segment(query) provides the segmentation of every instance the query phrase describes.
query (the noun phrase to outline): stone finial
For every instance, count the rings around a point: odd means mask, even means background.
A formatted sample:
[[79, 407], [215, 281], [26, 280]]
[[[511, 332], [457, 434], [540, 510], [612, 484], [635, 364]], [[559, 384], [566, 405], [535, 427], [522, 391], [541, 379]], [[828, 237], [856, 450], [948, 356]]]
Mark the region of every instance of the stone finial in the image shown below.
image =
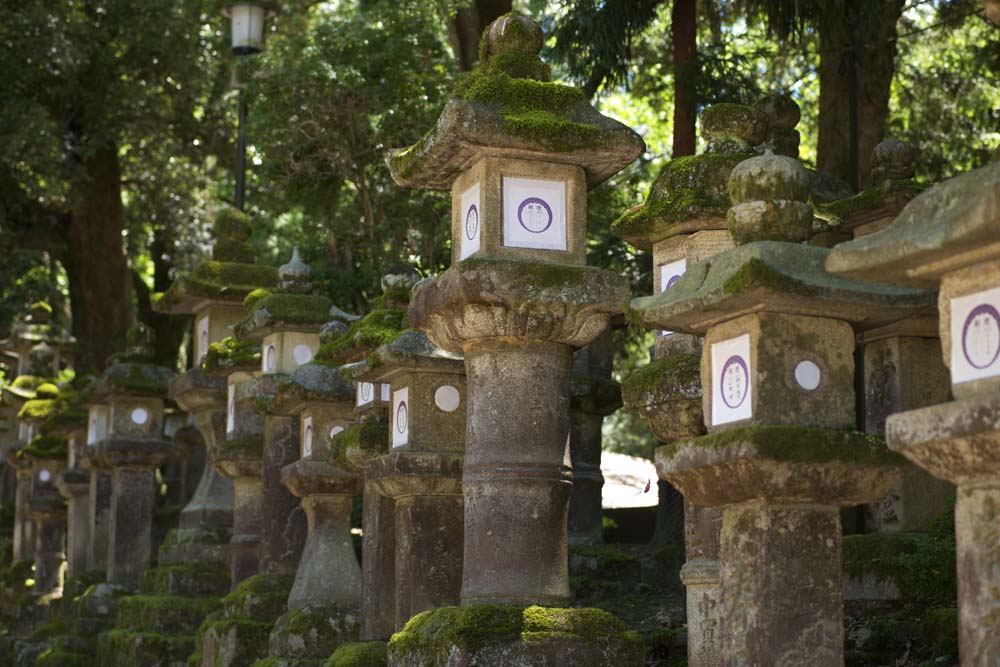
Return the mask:
[[486, 55], [491, 56], [504, 53], [513, 53], [531, 55], [538, 55], [543, 45], [543, 35], [540, 27], [533, 21], [527, 17], [516, 13], [510, 13], [497, 19], [492, 23], [487, 31], [485, 48]]
[[410, 265], [400, 264], [391, 268], [383, 276], [381, 280], [381, 288], [384, 294], [387, 308], [401, 307], [405, 308], [409, 301], [411, 290], [420, 280], [420, 274]]
[[754, 106], [754, 110], [763, 117], [767, 125], [765, 144], [777, 154], [797, 158], [800, 140], [800, 134], [795, 128], [801, 117], [800, 108], [788, 93], [775, 93], [763, 96]]
[[700, 115], [700, 126], [702, 134], [708, 143], [707, 153], [731, 153], [750, 152], [765, 140], [767, 124], [763, 116], [754, 109], [745, 105], [729, 103], [718, 103], [705, 108]]
[[280, 291], [287, 293], [307, 294], [312, 291], [313, 286], [312, 279], [312, 269], [301, 260], [298, 247], [293, 247], [293, 255], [289, 262], [278, 269]]
[[810, 190], [810, 181], [808, 173], [798, 160], [786, 156], [774, 155], [769, 148], [764, 155], [745, 160], [734, 168], [729, 180], [729, 192], [733, 205], [729, 210], [727, 218], [729, 230], [738, 244], [766, 240], [799, 242], [807, 239], [812, 229], [813, 211], [808, 201]]
[[872, 181], [877, 185], [884, 185], [888, 186], [895, 182], [910, 180], [914, 177], [914, 169], [913, 164], [919, 153], [918, 149], [914, 144], [894, 139], [888, 139], [878, 144], [874, 149], [872, 155]]
[[27, 321], [33, 324], [47, 324], [51, 321], [53, 313], [51, 306], [47, 302], [39, 301], [31, 305], [28, 314]]
[[29, 350], [29, 364], [30, 370], [29, 374], [39, 377], [51, 377], [54, 373], [54, 351], [46, 342], [42, 341], [34, 346]]
[[256, 258], [256, 254], [248, 242], [252, 232], [252, 228], [248, 217], [244, 212], [233, 209], [226, 209], [219, 213], [213, 226], [213, 233], [215, 237], [212, 254], [214, 260], [226, 262], [253, 263]]
[[141, 322], [137, 322], [128, 331], [126, 335], [126, 341], [125, 358], [134, 361], [145, 361], [152, 360], [155, 354], [154, 341], [155, 343], [155, 331], [147, 325]]

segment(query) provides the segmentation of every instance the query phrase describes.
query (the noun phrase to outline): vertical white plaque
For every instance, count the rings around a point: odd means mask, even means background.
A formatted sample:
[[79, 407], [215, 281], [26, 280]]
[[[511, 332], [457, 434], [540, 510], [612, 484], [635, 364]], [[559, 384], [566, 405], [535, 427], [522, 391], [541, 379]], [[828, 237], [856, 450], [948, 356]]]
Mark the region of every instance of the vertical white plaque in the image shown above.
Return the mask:
[[380, 400], [384, 403], [388, 403], [390, 398], [390, 385], [387, 383], [380, 385]]
[[409, 415], [408, 394], [408, 388], [404, 387], [393, 392], [392, 397], [392, 446], [395, 447], [407, 444], [408, 440]]
[[711, 344], [712, 426], [748, 419], [752, 416], [752, 385], [750, 373], [750, 340], [748, 333], [735, 338]]
[[196, 342], [197, 340], [195, 357], [198, 365], [202, 361], [207, 353], [209, 342], [209, 316], [206, 315], [198, 319], [197, 327]]
[[951, 377], [954, 384], [962, 383], [1000, 375], [1000, 287], [965, 296], [951, 299]]
[[480, 186], [478, 182], [463, 193], [461, 197], [459, 246], [460, 250], [459, 256], [460, 260], [467, 258], [480, 249], [481, 225], [481, 219], [482, 211], [480, 199]]
[[356, 405], [359, 407], [371, 403], [374, 399], [374, 394], [375, 390], [373, 384], [368, 382], [358, 382], [356, 388], [357, 398]]
[[503, 246], [512, 247], [567, 251], [566, 200], [566, 186], [565, 182], [503, 177]]
[[234, 389], [235, 385], [229, 383], [227, 390], [227, 413], [226, 432], [230, 433], [234, 431], [235, 421], [235, 398]]
[[313, 433], [312, 416], [308, 416], [302, 419], [302, 458], [306, 458], [312, 455]]
[[[667, 263], [660, 265], [660, 292], [662, 293], [674, 285], [686, 271], [686, 259], [683, 259]], [[673, 332], [668, 330], [662, 330], [660, 335], [667, 336], [673, 335]]]

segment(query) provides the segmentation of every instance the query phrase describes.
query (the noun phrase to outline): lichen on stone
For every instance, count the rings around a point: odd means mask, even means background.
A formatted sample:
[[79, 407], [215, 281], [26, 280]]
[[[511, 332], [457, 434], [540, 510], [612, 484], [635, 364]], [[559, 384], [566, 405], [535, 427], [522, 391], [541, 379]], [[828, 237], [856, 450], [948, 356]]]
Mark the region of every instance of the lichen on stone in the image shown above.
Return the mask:
[[316, 356], [317, 362], [336, 365], [346, 361], [360, 352], [372, 350], [380, 346], [391, 342], [406, 330], [407, 322], [407, 314], [405, 310], [375, 309], [352, 323], [346, 332], [337, 338], [321, 346]]
[[676, 353], [655, 360], [624, 378], [621, 386], [624, 405], [631, 409], [638, 409], [655, 403], [660, 395], [669, 392], [676, 395], [684, 394], [687, 398], [700, 396], [700, 359], [698, 355], [686, 353]]
[[327, 321], [327, 313], [332, 304], [331, 300], [324, 295], [285, 293], [274, 292], [252, 302], [245, 319], [235, 326], [235, 332], [237, 336], [245, 337], [251, 332], [262, 327], [284, 324], [301, 325], [320, 325]]
[[366, 458], [378, 456], [386, 453], [389, 448], [388, 430], [386, 421], [372, 420], [350, 426], [333, 437], [330, 441], [331, 463], [346, 463], [350, 457], [360, 455]]

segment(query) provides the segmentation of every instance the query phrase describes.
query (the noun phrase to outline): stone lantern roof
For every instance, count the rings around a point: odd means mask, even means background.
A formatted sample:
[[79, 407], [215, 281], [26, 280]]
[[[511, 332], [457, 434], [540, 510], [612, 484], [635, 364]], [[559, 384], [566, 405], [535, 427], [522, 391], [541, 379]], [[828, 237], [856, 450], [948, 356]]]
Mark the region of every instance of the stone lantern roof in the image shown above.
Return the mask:
[[861, 279], [935, 289], [943, 275], [964, 267], [1000, 256], [1000, 189], [996, 186], [1000, 179], [1000, 162], [986, 166], [950, 179], [922, 193], [907, 204], [893, 224], [881, 231], [837, 246], [830, 254], [826, 267], [830, 271]]
[[144, 324], [140, 323], [133, 326], [128, 332], [126, 350], [123, 354], [112, 356], [113, 361], [98, 378], [89, 395], [90, 404], [102, 403], [112, 396], [124, 395], [162, 398], [166, 396], [169, 383], [174, 374], [172, 369], [153, 363], [153, 330]]
[[482, 37], [480, 66], [452, 93], [435, 127], [413, 146], [393, 153], [388, 160], [392, 176], [399, 185], [435, 189], [449, 189], [456, 178], [484, 155], [559, 163], [580, 166], [585, 172], [588, 187], [593, 188], [638, 158], [645, 150], [645, 144], [633, 130], [593, 109], [579, 89], [551, 82], [550, 68], [538, 58], [544, 37], [538, 25], [526, 17], [513, 13], [496, 20]]
[[180, 275], [165, 293], [154, 296], [153, 306], [158, 311], [173, 314], [192, 314], [213, 302], [241, 302], [251, 292], [260, 288], [273, 288], [278, 283], [278, 273], [274, 267], [256, 264], [254, 251], [248, 242], [252, 229], [247, 216], [239, 210], [224, 210], [217, 217], [213, 227], [215, 239], [211, 259], [203, 259], [191, 272]]
[[356, 364], [350, 369], [354, 379], [360, 381], [386, 383], [402, 373], [417, 372], [448, 373], [464, 374], [465, 369], [462, 355], [442, 350], [433, 345], [424, 332], [410, 329], [405, 331], [392, 341], [377, 348], [368, 358], [366, 364]]
[[342, 377], [339, 368], [316, 363], [310, 363], [301, 366], [294, 371], [291, 376], [280, 384], [274, 398], [270, 401], [269, 409], [271, 413], [293, 415], [301, 412], [307, 405], [319, 403], [329, 404], [334, 403], [342, 403], [346, 405], [348, 414], [352, 412], [354, 400], [354, 387]]
[[278, 289], [274, 291], [259, 289], [249, 294], [244, 302], [247, 317], [234, 327], [237, 338], [257, 340], [273, 332], [286, 331], [317, 332], [326, 319], [332, 302], [328, 297], [314, 293], [311, 268], [300, 260], [298, 248], [294, 248], [292, 260], [278, 269]]

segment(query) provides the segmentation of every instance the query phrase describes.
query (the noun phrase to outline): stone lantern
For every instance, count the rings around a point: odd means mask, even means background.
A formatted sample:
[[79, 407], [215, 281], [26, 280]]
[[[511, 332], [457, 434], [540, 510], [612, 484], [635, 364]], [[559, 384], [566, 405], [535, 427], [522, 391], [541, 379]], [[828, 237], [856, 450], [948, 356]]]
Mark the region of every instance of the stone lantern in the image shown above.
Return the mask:
[[78, 575], [88, 571], [88, 547], [90, 540], [88, 516], [89, 473], [80, 467], [81, 455], [86, 445], [86, 435], [88, 412], [81, 407], [83, 398], [79, 393], [74, 395], [46, 420], [43, 426], [45, 434], [66, 439], [66, 456], [62, 466], [64, 470], [53, 482], [61, 496], [67, 501], [66, 514], [66, 559], [68, 576]]
[[[245, 213], [233, 210], [220, 212], [213, 226], [214, 242], [211, 259], [203, 259], [190, 274], [182, 274], [155, 303], [158, 310], [169, 314], [194, 316], [194, 356], [189, 370], [171, 381], [170, 396], [185, 411], [190, 414], [205, 443], [206, 452], [213, 452], [225, 440], [227, 401], [226, 373], [202, 371], [202, 365], [209, 357], [212, 346], [218, 346], [212, 359], [217, 361], [219, 352], [231, 352], [224, 341], [231, 335], [231, 327], [244, 317], [243, 299], [255, 289], [275, 287], [278, 279], [277, 272], [273, 267], [255, 264], [255, 254], [248, 242], [252, 229]], [[182, 511], [178, 528], [169, 535], [160, 550], [160, 559], [165, 563], [200, 561], [229, 563], [228, 543], [233, 523], [233, 482], [219, 473], [213, 465], [205, 465], [195, 493]]]
[[432, 345], [423, 332], [408, 330], [392, 341], [377, 348], [354, 375], [356, 381], [389, 385], [391, 398], [388, 427], [390, 451], [368, 462], [365, 479], [374, 482], [379, 492], [393, 500], [395, 515], [395, 628], [400, 631], [412, 616], [431, 608], [458, 604], [462, 580], [463, 506], [461, 472], [466, 433], [466, 392], [463, 361], [459, 355], [441, 350]]
[[71, 356], [75, 340], [70, 333], [54, 321], [52, 309], [48, 303], [38, 302], [31, 306], [28, 314], [14, 324], [10, 338], [4, 342], [5, 349], [18, 358], [17, 375], [31, 375], [33, 363], [30, 357], [32, 349], [36, 346], [44, 343], [52, 353], [52, 367], [56, 371], [66, 367]]
[[723, 664], [799, 664], [839, 666], [843, 664], [840, 507], [879, 499], [897, 479], [902, 467], [880, 438], [855, 432], [854, 365], [855, 330], [875, 327], [918, 313], [929, 305], [926, 292], [866, 284], [828, 274], [823, 267], [828, 250], [796, 243], [809, 237], [813, 221], [808, 173], [792, 158], [767, 154], [741, 162], [730, 175], [728, 227], [738, 246], [692, 265], [669, 291], [632, 302], [646, 327], [706, 335], [700, 361], [703, 411], [708, 435], [667, 444], [657, 451], [657, 470], [695, 505], [721, 508], [721, 657]]
[[[387, 383], [357, 382], [355, 386], [355, 423], [335, 436], [337, 462], [364, 476], [362, 529], [363, 533], [362, 564], [361, 639], [365, 641], [388, 640], [395, 628], [395, 515], [393, 499], [382, 494], [367, 473], [369, 464], [389, 450], [388, 429], [391, 388]], [[411, 266], [399, 265], [391, 268], [383, 275], [381, 302], [361, 318], [345, 317], [341, 311], [331, 312], [335, 319], [324, 326], [324, 342], [318, 357], [324, 364], [341, 365], [341, 373], [352, 379], [354, 370], [367, 367], [367, 359], [374, 349], [398, 336], [405, 329], [406, 309], [412, 287], [420, 278]]]
[[325, 659], [342, 643], [355, 641], [359, 638], [362, 577], [351, 534], [351, 515], [354, 499], [362, 490], [362, 477], [342, 466], [331, 462], [331, 443], [353, 420], [354, 388], [341, 377], [338, 368], [311, 363], [297, 368], [279, 389], [270, 406], [271, 413], [295, 417], [299, 423], [301, 449], [299, 459], [285, 466], [281, 472], [282, 482], [299, 500], [307, 519], [308, 533], [288, 599], [287, 613], [278, 619], [270, 636], [270, 656], [286, 659]]
[[[172, 444], [163, 438], [164, 405], [169, 381], [174, 375], [171, 370], [153, 363], [153, 331], [142, 323], [129, 330], [126, 351], [102, 373], [89, 397], [92, 434], [96, 441], [87, 445], [94, 448], [88, 457], [110, 472], [111, 492], [108, 513], [107, 582], [132, 588], [151, 563], [153, 507], [156, 490], [155, 470], [166, 461], [171, 452]], [[91, 535], [97, 540], [99, 531], [94, 530]]]
[[[432, 616], [463, 615], [480, 603], [511, 606], [529, 626], [533, 615], [518, 608], [568, 604], [567, 511], [572, 484], [565, 458], [569, 427], [570, 379], [573, 351], [594, 340], [620, 310], [629, 290], [624, 278], [586, 265], [586, 192], [627, 166], [644, 151], [644, 143], [632, 130], [592, 109], [578, 90], [550, 82], [549, 68], [537, 57], [544, 39], [538, 25], [523, 16], [510, 14], [496, 20], [484, 33], [481, 65], [450, 97], [437, 124], [421, 142], [390, 157], [390, 171], [399, 185], [452, 191], [452, 268], [415, 288], [409, 310], [411, 325], [426, 332], [436, 347], [464, 355], [469, 405], [463, 479], [465, 518], [462, 606], [424, 612]], [[558, 642], [521, 643], [520, 634], [502, 642], [503, 659], [458, 637], [449, 649], [464, 659], [506, 665], [531, 657], [564, 660], [595, 650], [570, 631]], [[389, 644], [391, 664], [432, 664], [420, 630], [428, 626], [415, 620]], [[607, 616], [608, 637], [601, 649], [622, 666], [639, 660], [615, 619]]]
[[955, 512], [958, 572], [960, 658], [963, 666], [994, 664], [1000, 658], [995, 610], [1000, 602], [1000, 559], [996, 550], [1000, 500], [1000, 399], [1000, 254], [996, 235], [1000, 222], [1000, 164], [992, 164], [939, 184], [912, 200], [892, 225], [881, 231], [838, 246], [830, 254], [826, 266], [830, 271], [862, 279], [939, 290], [938, 305], [942, 357], [949, 369], [953, 401], [890, 415], [885, 423], [888, 446], [938, 477], [957, 485]]

